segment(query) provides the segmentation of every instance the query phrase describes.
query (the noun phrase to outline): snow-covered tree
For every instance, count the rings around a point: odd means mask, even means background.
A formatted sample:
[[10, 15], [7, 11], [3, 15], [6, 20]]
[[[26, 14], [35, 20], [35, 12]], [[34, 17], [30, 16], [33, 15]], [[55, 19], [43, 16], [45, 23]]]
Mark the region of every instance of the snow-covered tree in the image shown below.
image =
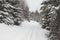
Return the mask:
[[35, 22], [40, 22], [40, 15], [37, 9], [35, 12], [31, 12], [30, 15], [30, 20], [37, 21]]
[[[25, 18], [25, 13], [26, 15], [29, 11], [28, 12], [26, 11], [30, 9], [26, 9], [28, 8], [28, 6], [26, 6], [24, 2], [26, 1], [20, 0], [1, 0], [0, 3], [0, 23], [4, 23], [10, 25], [10, 24], [13, 25], [20, 25], [21, 23]], [[26, 8], [26, 7], [27, 7], [27, 8]]]
[[36, 10], [35, 13], [35, 21], [39, 22], [40, 21], [40, 17], [38, 16], [40, 16], [38, 10]]
[[49, 40], [60, 40], [60, 0], [47, 0], [42, 3], [43, 6], [41, 8], [42, 11], [41, 12], [42, 16], [43, 14], [42, 19], [43, 24], [42, 28], [44, 28], [50, 31], [49, 38]]

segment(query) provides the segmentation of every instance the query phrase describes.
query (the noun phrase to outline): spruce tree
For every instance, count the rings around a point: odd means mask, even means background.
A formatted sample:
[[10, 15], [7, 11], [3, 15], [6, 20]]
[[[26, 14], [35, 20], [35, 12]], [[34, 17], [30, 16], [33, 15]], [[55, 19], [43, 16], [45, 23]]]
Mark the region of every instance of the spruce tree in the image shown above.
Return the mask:
[[60, 40], [60, 0], [46, 0], [48, 1], [44, 1], [41, 5], [43, 5], [41, 8], [42, 12], [41, 10], [41, 14], [44, 16], [42, 16], [43, 20], [42, 18], [43, 25], [42, 23], [42, 28], [46, 29], [50, 31], [49, 38], [49, 40]]
[[[23, 4], [25, 4], [23, 0], [1, 0], [0, 3], [0, 23], [4, 23], [10, 25], [20, 25], [22, 22], [23, 20], [24, 22], [25, 16], [24, 17], [25, 13], [27, 13], [25, 9], [29, 10], [29, 9], [25, 8], [29, 6], [24, 7], [26, 6]], [[21, 2], [22, 2], [24, 3], [20, 3]], [[21, 7], [20, 8], [20, 6], [21, 6]], [[22, 7], [23, 7], [23, 8], [22, 9]], [[29, 11], [28, 10], [28, 12], [29, 12]]]

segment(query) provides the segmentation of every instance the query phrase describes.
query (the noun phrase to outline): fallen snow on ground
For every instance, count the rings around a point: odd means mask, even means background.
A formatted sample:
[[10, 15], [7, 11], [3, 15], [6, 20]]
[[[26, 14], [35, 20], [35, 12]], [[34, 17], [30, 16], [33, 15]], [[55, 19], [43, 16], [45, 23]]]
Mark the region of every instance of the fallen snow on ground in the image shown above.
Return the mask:
[[0, 24], [0, 40], [47, 40], [48, 39], [45, 34], [49, 31], [46, 30], [41, 28], [41, 25], [38, 23], [33, 21], [29, 22], [25, 21], [20, 25], [22, 26], [8, 26], [4, 24]]

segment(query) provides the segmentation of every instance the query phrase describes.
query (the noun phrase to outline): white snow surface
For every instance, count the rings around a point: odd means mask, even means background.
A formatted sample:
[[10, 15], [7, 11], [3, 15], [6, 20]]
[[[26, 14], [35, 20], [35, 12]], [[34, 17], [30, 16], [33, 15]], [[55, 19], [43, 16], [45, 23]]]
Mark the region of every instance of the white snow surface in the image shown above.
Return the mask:
[[48, 39], [45, 34], [49, 32], [48, 31], [44, 29], [42, 29], [40, 24], [34, 21], [29, 22], [25, 21], [20, 25], [22, 26], [8, 26], [4, 24], [0, 24], [0, 40], [48, 40]]

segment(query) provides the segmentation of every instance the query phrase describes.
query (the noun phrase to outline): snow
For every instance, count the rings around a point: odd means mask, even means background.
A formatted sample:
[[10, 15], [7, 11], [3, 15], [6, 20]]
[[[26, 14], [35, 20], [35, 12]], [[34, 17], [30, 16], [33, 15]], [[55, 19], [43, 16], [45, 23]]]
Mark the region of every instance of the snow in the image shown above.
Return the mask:
[[25, 21], [20, 25], [22, 26], [9, 26], [4, 24], [0, 24], [0, 40], [48, 40], [48, 39], [45, 34], [49, 32], [48, 31], [44, 29], [42, 29], [40, 24], [34, 21], [29, 22]]

